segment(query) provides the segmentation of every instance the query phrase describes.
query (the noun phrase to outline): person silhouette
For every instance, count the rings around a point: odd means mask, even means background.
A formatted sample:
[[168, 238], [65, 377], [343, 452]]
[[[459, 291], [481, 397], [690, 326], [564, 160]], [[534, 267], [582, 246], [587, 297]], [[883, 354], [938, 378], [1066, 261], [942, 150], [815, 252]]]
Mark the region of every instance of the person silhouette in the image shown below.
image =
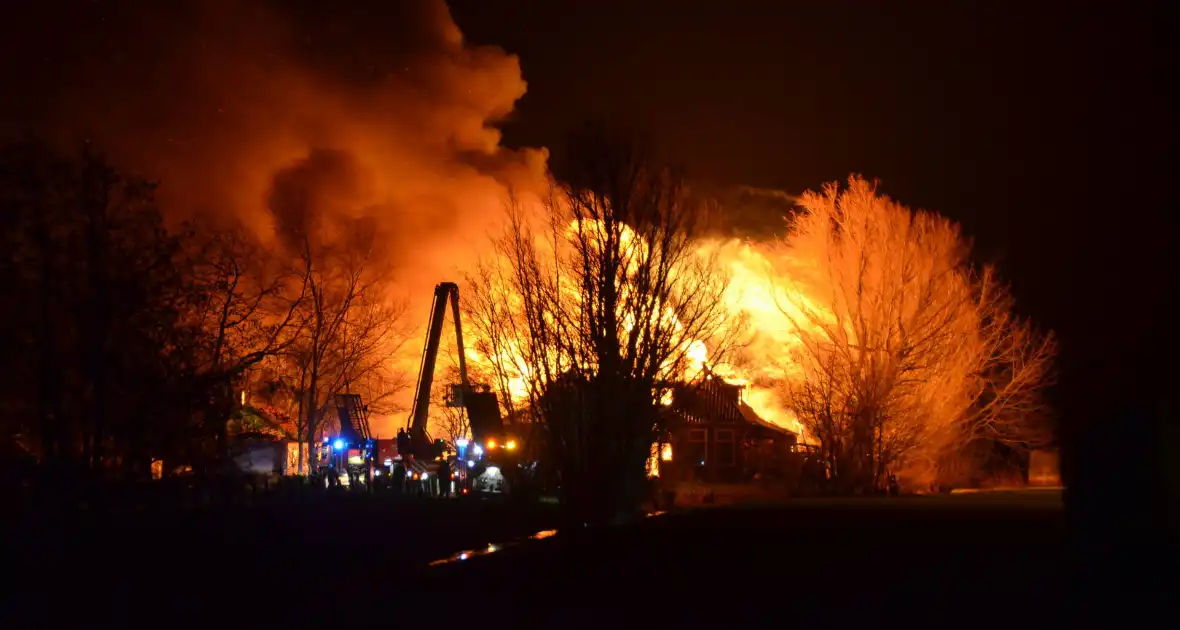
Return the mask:
[[439, 493], [441, 497], [449, 498], [451, 493], [451, 468], [448, 460], [445, 458], [440, 462], [437, 473], [439, 486]]
[[409, 436], [404, 429], [399, 428], [396, 439], [397, 451], [403, 458], [409, 454], [410, 450], [410, 441]]

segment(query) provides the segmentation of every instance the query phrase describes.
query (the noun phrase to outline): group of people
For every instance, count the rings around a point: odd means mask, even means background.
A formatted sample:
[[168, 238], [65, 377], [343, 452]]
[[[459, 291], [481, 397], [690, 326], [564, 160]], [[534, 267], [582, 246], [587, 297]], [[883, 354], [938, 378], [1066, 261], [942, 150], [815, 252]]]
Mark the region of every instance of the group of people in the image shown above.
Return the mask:
[[389, 476], [389, 486], [396, 493], [417, 496], [431, 496], [450, 497], [452, 493], [452, 469], [449, 461], [445, 459], [441, 460], [436, 471], [431, 475], [427, 475], [425, 479], [415, 477], [412, 471], [413, 456], [409, 455], [404, 459], [393, 463]]

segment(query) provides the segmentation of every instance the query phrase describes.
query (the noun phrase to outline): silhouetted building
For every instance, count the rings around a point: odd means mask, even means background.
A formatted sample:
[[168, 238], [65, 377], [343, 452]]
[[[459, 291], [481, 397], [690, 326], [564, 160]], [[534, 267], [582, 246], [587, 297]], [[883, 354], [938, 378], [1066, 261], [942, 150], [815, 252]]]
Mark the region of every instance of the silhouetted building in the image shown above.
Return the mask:
[[755, 476], [787, 476], [794, 467], [792, 454], [799, 452], [798, 436], [793, 432], [764, 420], [742, 400], [742, 386], [726, 383], [722, 379], [709, 377], [675, 388], [667, 419], [672, 455], [671, 461], [660, 461], [660, 473], [662, 477], [685, 481], [693, 479], [709, 482], [735, 483], [752, 480]]

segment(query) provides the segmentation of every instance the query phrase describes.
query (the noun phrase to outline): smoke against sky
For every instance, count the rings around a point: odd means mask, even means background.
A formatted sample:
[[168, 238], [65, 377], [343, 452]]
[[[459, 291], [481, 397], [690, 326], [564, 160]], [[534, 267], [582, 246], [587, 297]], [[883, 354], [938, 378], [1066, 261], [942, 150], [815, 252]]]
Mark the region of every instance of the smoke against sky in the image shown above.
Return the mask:
[[[481, 251], [510, 191], [526, 194], [547, 185], [545, 149], [502, 149], [495, 123], [509, 114], [526, 89], [518, 59], [498, 48], [467, 46], [443, 0], [393, 0], [372, 11], [360, 4], [309, 1], [237, 2], [218, 0], [51, 2], [26, 5], [20, 32], [0, 38], [0, 76], [8, 86], [21, 85], [22, 97], [0, 104], [0, 132], [35, 132], [70, 146], [89, 138], [120, 167], [160, 180], [159, 199], [168, 217], [240, 221], [265, 242], [275, 242], [277, 228], [358, 218], [375, 230], [378, 247], [393, 265], [394, 299], [407, 301], [406, 324], [415, 329], [426, 321], [434, 283], [457, 279]], [[407, 345], [406, 370], [416, 368], [417, 333]], [[398, 414], [373, 428], [388, 434], [402, 417]]]
[[[274, 235], [268, 204], [281, 213], [283, 193], [270, 197], [279, 173], [286, 189], [304, 192], [304, 210], [374, 217], [382, 238], [390, 239], [400, 277], [418, 279], [425, 288], [451, 274], [465, 241], [483, 238], [488, 222], [497, 218], [508, 187], [527, 191], [544, 185], [546, 153], [542, 150], [504, 150], [493, 123], [509, 114], [526, 89], [517, 58], [496, 48], [467, 46], [442, 0], [390, 2], [382, 13], [361, 15], [347, 4], [312, 2], [235, 3], [218, 0], [153, 3], [115, 1], [32, 4], [25, 32], [4, 44], [4, 72], [26, 87], [26, 98], [4, 108], [28, 107], [5, 113], [6, 123], [20, 129], [32, 126], [68, 143], [91, 137], [121, 165], [161, 180], [160, 201], [173, 216], [237, 217], [262, 236]], [[89, 25], [63, 46], [45, 47], [65, 19]]]

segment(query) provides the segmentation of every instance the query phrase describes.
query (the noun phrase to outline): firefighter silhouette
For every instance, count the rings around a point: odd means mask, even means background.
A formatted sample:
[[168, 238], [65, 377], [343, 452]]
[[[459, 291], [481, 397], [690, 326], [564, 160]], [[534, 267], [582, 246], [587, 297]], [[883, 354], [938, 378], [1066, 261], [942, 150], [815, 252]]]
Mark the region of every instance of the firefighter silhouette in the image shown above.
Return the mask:
[[440, 496], [445, 497], [449, 497], [451, 493], [451, 471], [449, 461], [444, 458], [440, 463], [437, 472]]
[[404, 459], [410, 452], [410, 441], [409, 436], [404, 429], [399, 428], [396, 439], [397, 451]]

